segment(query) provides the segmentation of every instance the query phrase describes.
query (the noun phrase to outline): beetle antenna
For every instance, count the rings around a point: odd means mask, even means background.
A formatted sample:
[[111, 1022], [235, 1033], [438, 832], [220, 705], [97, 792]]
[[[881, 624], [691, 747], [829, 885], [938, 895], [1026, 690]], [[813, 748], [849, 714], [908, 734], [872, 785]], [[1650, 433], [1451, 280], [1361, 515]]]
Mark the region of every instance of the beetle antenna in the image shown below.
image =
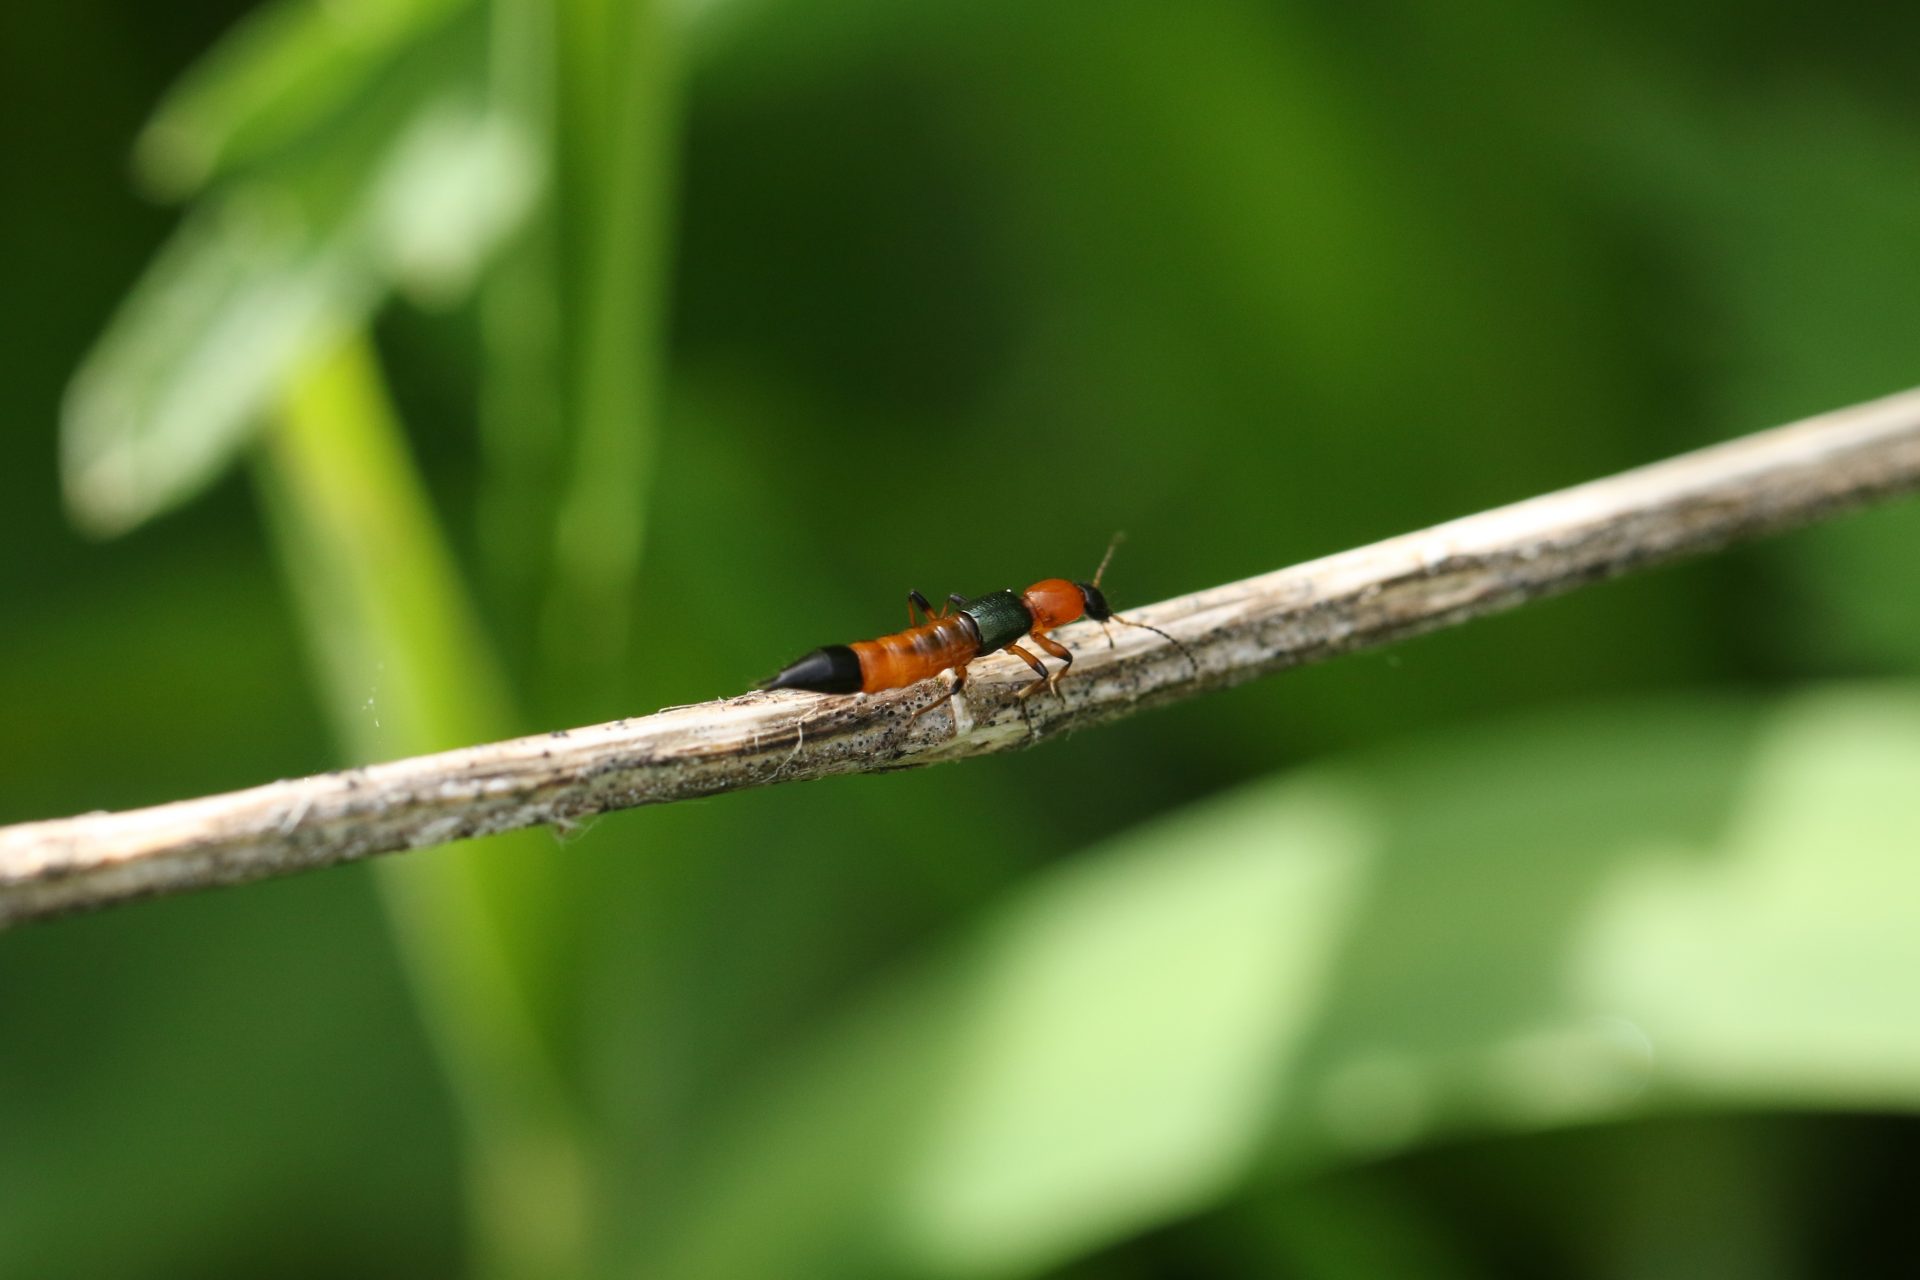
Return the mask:
[[1099, 566], [1090, 583], [1097, 588], [1100, 584], [1103, 575], [1116, 549], [1125, 538], [1125, 533], [1121, 531], [1114, 534]]
[[1166, 640], [1179, 650], [1192, 667], [1196, 677], [1199, 673], [1199, 665], [1185, 645], [1167, 633], [1152, 625], [1134, 622], [1114, 614], [1111, 620], [1126, 626], [1152, 631]]

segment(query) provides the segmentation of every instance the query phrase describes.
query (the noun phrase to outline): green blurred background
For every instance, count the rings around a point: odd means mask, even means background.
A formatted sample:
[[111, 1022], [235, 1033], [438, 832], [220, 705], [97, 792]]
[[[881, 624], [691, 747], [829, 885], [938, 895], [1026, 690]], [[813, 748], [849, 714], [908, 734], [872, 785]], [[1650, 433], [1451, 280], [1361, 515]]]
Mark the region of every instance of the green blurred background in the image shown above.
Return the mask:
[[[8, 306], [0, 376], [0, 822], [140, 804], [734, 693], [812, 645], [893, 629], [905, 589], [970, 592], [1089, 572], [1113, 529], [1131, 533], [1107, 580], [1118, 607], [1224, 582], [1920, 382], [1920, 10], [1885, 5], [886, 3], [876, 0], [25, 1], [0, 8], [0, 276]], [[1015, 756], [721, 798], [27, 928], [0, 936], [0, 1274], [150, 1276], [1780, 1276], [1853, 1273], [1911, 1244], [1905, 1175], [1920, 1152], [1920, 609], [1910, 504], [1213, 697]]]

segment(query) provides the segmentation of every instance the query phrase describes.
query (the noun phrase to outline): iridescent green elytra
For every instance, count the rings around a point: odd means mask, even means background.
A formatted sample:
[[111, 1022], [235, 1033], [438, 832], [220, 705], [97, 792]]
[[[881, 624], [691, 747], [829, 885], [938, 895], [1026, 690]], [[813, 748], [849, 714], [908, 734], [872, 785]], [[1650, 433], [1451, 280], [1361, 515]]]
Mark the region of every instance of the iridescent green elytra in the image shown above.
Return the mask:
[[960, 611], [971, 619], [979, 633], [980, 651], [984, 653], [994, 652], [1022, 638], [1033, 628], [1034, 618], [1020, 597], [1010, 590], [1002, 590], [978, 597], [961, 606]]

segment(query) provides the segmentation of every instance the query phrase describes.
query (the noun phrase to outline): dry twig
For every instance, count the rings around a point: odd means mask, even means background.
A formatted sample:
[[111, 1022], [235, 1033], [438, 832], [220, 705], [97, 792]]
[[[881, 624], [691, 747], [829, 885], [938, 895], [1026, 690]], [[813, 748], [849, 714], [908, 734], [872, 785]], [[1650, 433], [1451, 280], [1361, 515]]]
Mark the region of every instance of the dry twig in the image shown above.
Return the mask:
[[1918, 389], [1348, 552], [1127, 612], [1179, 638], [1193, 659], [1148, 632], [1123, 628], [1112, 651], [1087, 624], [1060, 633], [1077, 651], [1073, 678], [1060, 685], [1064, 699], [1013, 696], [1030, 678], [1025, 666], [1003, 655], [978, 662], [966, 693], [946, 710], [912, 718], [912, 712], [941, 696], [942, 682], [865, 698], [763, 692], [599, 725], [311, 777], [139, 810], [0, 827], [0, 925], [142, 897], [233, 883], [474, 836], [782, 781], [901, 768], [1021, 747], [1061, 733], [1276, 671], [1485, 615], [1589, 582], [1815, 520], [1920, 486], [1920, 393]]

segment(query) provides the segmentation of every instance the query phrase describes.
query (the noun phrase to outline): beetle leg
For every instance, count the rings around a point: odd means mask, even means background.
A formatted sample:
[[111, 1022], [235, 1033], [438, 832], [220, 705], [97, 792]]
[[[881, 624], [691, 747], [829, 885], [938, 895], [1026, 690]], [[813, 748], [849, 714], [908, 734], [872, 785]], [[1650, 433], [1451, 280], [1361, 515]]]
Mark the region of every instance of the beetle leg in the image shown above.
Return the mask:
[[1069, 670], [1073, 662], [1073, 653], [1064, 646], [1041, 633], [1036, 632], [1031, 635], [1032, 641], [1050, 655], [1062, 660], [1064, 665], [1048, 679], [1049, 686], [1057, 697], [1064, 699], [1058, 688], [1058, 682]]
[[1035, 681], [1021, 689], [1018, 696], [1024, 699], [1030, 696], [1041, 688], [1048, 685], [1048, 674], [1043, 662], [1037, 657], [1018, 643], [1007, 645], [1007, 651], [1019, 657], [1035, 672], [1037, 677]]
[[967, 680], [967, 668], [964, 664], [953, 669], [955, 677], [953, 684], [942, 698], [916, 710], [909, 717], [910, 722], [931, 711], [947, 705], [960, 692]]

